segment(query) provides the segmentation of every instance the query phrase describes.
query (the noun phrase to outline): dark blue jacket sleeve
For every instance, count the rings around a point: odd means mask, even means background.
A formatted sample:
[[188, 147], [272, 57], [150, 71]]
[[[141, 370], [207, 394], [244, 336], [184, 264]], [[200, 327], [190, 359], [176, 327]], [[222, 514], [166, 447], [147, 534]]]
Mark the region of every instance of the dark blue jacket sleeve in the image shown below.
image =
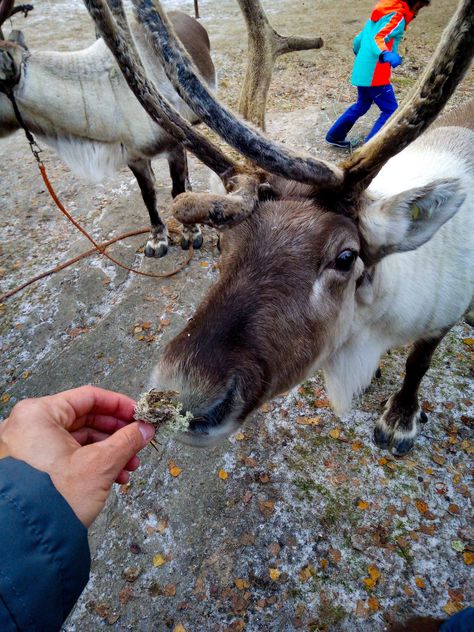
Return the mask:
[[90, 555], [86, 530], [69, 505], [54, 486], [48, 474], [41, 472], [18, 460], [7, 458], [0, 460], [0, 631], [56, 632], [60, 628], [87, 583], [90, 569]]
[[452, 616], [443, 623], [440, 628], [440, 632], [474, 632], [474, 607], [469, 607]]

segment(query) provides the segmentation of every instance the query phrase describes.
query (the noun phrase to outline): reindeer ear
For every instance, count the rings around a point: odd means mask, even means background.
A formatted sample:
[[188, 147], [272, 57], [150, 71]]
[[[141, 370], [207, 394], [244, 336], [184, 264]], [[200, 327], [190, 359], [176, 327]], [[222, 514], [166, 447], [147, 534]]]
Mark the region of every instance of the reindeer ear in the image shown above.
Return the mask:
[[15, 43], [22, 47], [23, 49], [28, 50], [23, 32], [20, 30], [15, 29], [13, 30], [12, 30], [8, 37], [8, 41], [14, 42]]
[[411, 189], [388, 198], [378, 200], [369, 205], [360, 215], [360, 228], [366, 242], [370, 256], [375, 261], [379, 260], [388, 254], [413, 250], [425, 243], [436, 233], [438, 229], [456, 213], [464, 201], [466, 194], [462, 188], [460, 180], [453, 178], [436, 181], [422, 187]]

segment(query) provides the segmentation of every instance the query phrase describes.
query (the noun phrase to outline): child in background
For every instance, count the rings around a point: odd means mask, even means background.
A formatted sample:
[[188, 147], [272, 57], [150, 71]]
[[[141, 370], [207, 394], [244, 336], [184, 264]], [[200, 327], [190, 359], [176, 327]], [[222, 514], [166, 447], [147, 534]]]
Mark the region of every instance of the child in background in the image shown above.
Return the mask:
[[397, 108], [398, 104], [390, 81], [391, 71], [402, 63], [402, 59], [398, 52], [398, 47], [408, 25], [416, 16], [420, 9], [430, 4], [430, 0], [381, 0], [374, 7], [371, 15], [364, 28], [354, 39], [353, 49], [356, 56], [352, 74], [352, 84], [358, 88], [358, 101], [348, 108], [331, 127], [326, 136], [326, 140], [329, 144], [342, 148], [351, 148], [351, 141], [346, 140], [346, 136], [357, 120], [367, 112], [374, 102], [382, 112], [365, 140], [367, 141], [375, 135]]

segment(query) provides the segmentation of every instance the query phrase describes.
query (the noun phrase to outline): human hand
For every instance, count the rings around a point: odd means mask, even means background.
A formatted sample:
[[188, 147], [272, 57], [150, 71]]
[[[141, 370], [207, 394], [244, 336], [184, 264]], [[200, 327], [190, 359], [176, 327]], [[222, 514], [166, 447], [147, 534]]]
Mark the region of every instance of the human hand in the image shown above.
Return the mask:
[[388, 62], [392, 68], [395, 68], [402, 64], [402, 57], [397, 53], [390, 51], [384, 51], [380, 56], [380, 61], [384, 63]]
[[49, 396], [25, 400], [14, 406], [9, 417], [0, 426], [0, 458], [10, 456], [24, 461], [33, 467], [49, 474], [55, 487], [62, 494], [84, 526], [89, 527], [103, 508], [114, 481], [121, 484], [128, 482], [130, 472], [135, 470], [139, 464], [137, 453], [151, 441], [155, 429], [147, 423], [133, 422], [134, 400], [121, 394], [91, 386], [85, 386]]

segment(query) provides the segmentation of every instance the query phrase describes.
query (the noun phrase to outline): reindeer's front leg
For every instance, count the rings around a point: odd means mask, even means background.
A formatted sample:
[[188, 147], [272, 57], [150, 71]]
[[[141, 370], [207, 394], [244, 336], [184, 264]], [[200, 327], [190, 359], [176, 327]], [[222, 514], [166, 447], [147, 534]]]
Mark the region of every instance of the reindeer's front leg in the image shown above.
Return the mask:
[[[168, 159], [170, 174], [172, 181], [172, 195], [173, 199], [181, 193], [192, 190], [188, 175], [188, 169], [186, 151], [180, 144], [176, 148], [169, 152]], [[183, 232], [181, 242], [181, 246], [184, 250], [188, 250], [190, 243], [196, 248], [200, 248], [203, 242], [203, 239], [200, 227], [196, 224], [191, 226], [183, 226]]]
[[412, 449], [417, 432], [417, 422], [423, 423], [427, 422], [427, 416], [420, 408], [418, 401], [418, 388], [423, 377], [429, 367], [433, 353], [448, 330], [446, 330], [438, 337], [417, 341], [411, 348], [406, 364], [406, 372], [402, 388], [387, 401], [384, 412], [376, 424], [374, 435], [375, 443], [381, 448], [390, 449], [395, 456], [401, 456], [406, 454]]
[[167, 253], [168, 247], [168, 233], [167, 228], [159, 216], [157, 209], [157, 202], [155, 186], [155, 177], [149, 160], [141, 159], [128, 162], [129, 167], [136, 178], [140, 188], [145, 205], [149, 213], [151, 225], [151, 235], [145, 247], [145, 256], [152, 257], [162, 257]]

